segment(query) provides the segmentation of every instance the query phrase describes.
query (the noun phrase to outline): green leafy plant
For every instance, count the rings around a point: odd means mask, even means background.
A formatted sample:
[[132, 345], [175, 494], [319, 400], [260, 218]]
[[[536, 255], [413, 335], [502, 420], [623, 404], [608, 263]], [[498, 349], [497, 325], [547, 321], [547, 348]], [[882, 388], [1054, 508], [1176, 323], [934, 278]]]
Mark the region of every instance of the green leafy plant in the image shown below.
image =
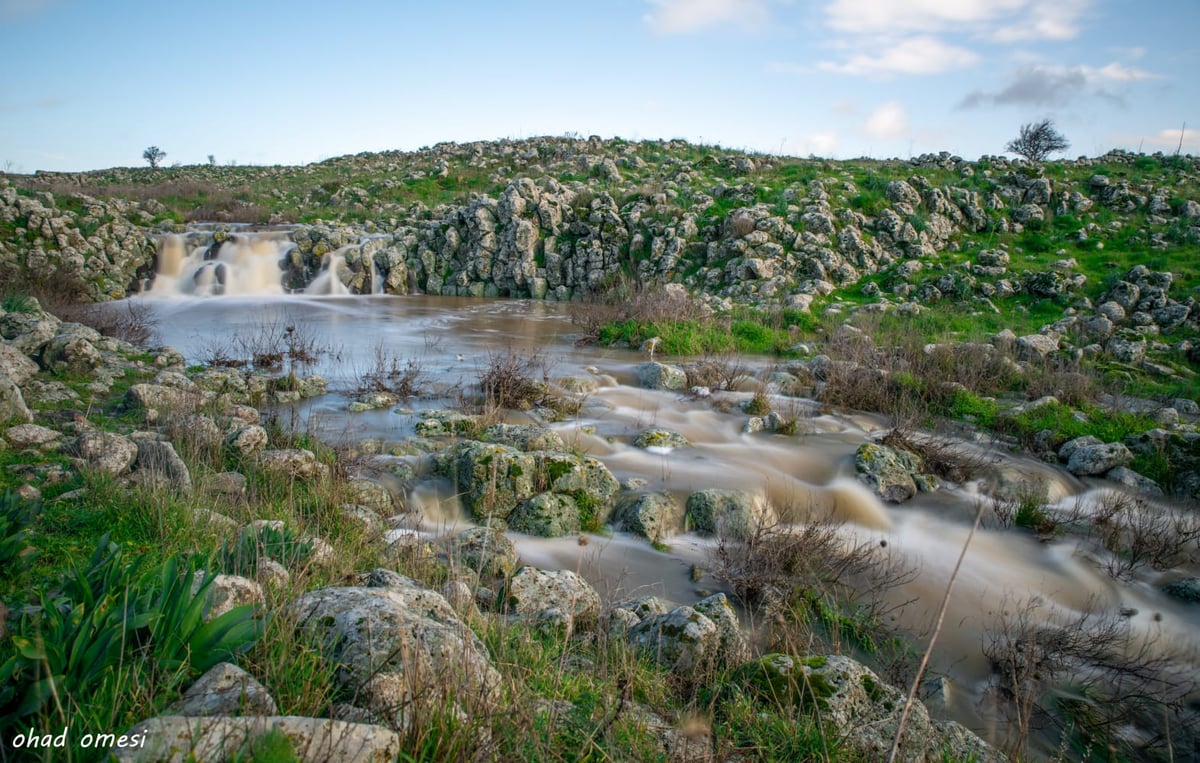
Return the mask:
[[29, 528], [42, 510], [39, 502], [26, 501], [12, 491], [5, 491], [0, 497], [0, 576], [8, 578], [27, 566], [36, 552], [28, 544]]

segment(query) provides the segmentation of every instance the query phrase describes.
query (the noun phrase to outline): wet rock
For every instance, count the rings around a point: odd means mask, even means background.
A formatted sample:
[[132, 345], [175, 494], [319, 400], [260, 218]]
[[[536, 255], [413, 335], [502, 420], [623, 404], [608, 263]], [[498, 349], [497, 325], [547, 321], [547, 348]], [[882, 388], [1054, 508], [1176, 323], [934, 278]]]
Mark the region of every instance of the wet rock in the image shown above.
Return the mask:
[[656, 428], [645, 430], [638, 434], [633, 443], [636, 448], [663, 448], [668, 449], [687, 446], [690, 444], [684, 436], [674, 431]]
[[496, 424], [485, 429], [481, 436], [481, 440], [502, 444], [523, 451], [560, 451], [565, 449], [565, 445], [561, 437], [554, 431], [539, 425], [520, 425]]
[[686, 517], [690, 527], [701, 533], [741, 539], [751, 537], [758, 522], [768, 519], [763, 515], [766, 509], [757, 497], [744, 491], [717, 489], [708, 489], [690, 493], [686, 505]]
[[1124, 466], [1118, 466], [1105, 473], [1104, 478], [1126, 486], [1139, 493], [1154, 496], [1163, 496], [1163, 490], [1151, 479]]
[[289, 739], [296, 760], [307, 763], [391, 763], [400, 754], [401, 744], [397, 733], [385, 727], [327, 719], [289, 716], [210, 717], [162, 716], [141, 722], [129, 730], [127, 735], [146, 740], [141, 747], [114, 747], [108, 752], [120, 763], [142, 763], [183, 760], [212, 761], [235, 759], [253, 740], [274, 732]]
[[524, 566], [509, 583], [506, 592], [506, 600], [514, 613], [526, 616], [537, 615], [544, 611], [554, 609], [566, 614], [574, 630], [590, 627], [598, 620], [600, 609], [600, 599], [598, 593], [582, 577], [570, 570], [548, 571]]
[[622, 527], [656, 543], [662, 542], [667, 538], [681, 530], [683, 526], [684, 508], [668, 493], [646, 493], [623, 501], [617, 511]]
[[859, 479], [883, 500], [892, 503], [901, 503], [912, 498], [919, 491], [913, 476], [923, 468], [919, 458], [909, 452], [874, 443], [864, 443], [855, 452], [855, 466]]
[[126, 437], [98, 430], [84, 433], [77, 438], [74, 447], [74, 452], [87, 463], [88, 468], [115, 476], [123, 475], [131, 469], [138, 455], [138, 445]]
[[415, 431], [418, 436], [425, 437], [445, 437], [465, 435], [477, 430], [478, 425], [476, 417], [452, 411], [423, 411], [421, 420], [415, 425]]
[[508, 517], [509, 528], [514, 531], [545, 537], [558, 537], [579, 532], [581, 527], [578, 505], [573, 497], [563, 494], [544, 492], [524, 501]]
[[169, 706], [166, 711], [173, 715], [199, 717], [245, 715], [275, 715], [278, 711], [277, 704], [267, 689], [246, 671], [230, 663], [220, 663], [205, 673], [188, 688], [180, 699]]
[[1162, 590], [1169, 595], [1186, 602], [1193, 603], [1200, 603], [1200, 577], [1194, 577], [1175, 581], [1163, 586]]
[[687, 374], [678, 367], [657, 362], [649, 362], [638, 365], [635, 370], [639, 385], [645, 389], [660, 390], [684, 390], [687, 386]]

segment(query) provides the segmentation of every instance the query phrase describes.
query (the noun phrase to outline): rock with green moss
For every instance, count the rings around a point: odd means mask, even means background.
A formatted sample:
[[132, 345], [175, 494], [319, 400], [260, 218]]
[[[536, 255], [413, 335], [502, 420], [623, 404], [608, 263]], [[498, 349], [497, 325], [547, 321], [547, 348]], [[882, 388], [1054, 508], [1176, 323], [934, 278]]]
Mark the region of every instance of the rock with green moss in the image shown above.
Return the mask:
[[903, 450], [874, 443], [864, 443], [855, 452], [855, 466], [859, 479], [883, 500], [892, 503], [901, 503], [910, 499], [917, 493], [918, 487], [913, 476], [921, 470], [923, 465], [920, 458], [913, 454]]
[[502, 532], [487, 526], [467, 529], [455, 536], [452, 545], [454, 555], [462, 564], [486, 577], [502, 577], [510, 575], [516, 570], [519, 561], [515, 546]]
[[617, 513], [621, 527], [657, 543], [663, 541], [683, 528], [684, 509], [670, 493], [645, 493], [624, 499], [618, 506]]
[[509, 582], [505, 595], [509, 607], [517, 615], [535, 617], [548, 610], [556, 610], [568, 616], [570, 628], [577, 630], [590, 627], [596, 623], [600, 612], [600, 598], [594, 588], [575, 572], [568, 570], [549, 571], [525, 566]]
[[644, 448], [670, 449], [687, 446], [690, 444], [684, 436], [674, 431], [657, 428], [652, 428], [643, 431], [637, 435], [633, 443], [635, 447]]
[[718, 593], [696, 602], [694, 609], [712, 621], [718, 628], [718, 651], [723, 664], [736, 665], [748, 658], [750, 651], [748, 642], [739, 622], [737, 615], [727, 597], [724, 593]]
[[581, 528], [578, 505], [572, 496], [558, 493], [544, 492], [522, 502], [508, 517], [509, 526], [513, 531], [545, 537], [556, 537], [578, 533]]
[[469, 435], [478, 428], [478, 422], [476, 417], [453, 411], [437, 410], [421, 412], [421, 419], [415, 425], [416, 434], [421, 437], [444, 437]]
[[540, 425], [513, 425], [500, 423], [487, 427], [481, 435], [481, 440], [502, 444], [524, 451], [560, 451], [564, 449], [565, 445], [562, 439], [556, 432]]
[[681, 675], [696, 676], [704, 674], [719, 668], [720, 632], [718, 626], [710, 619], [689, 606], [680, 606], [664, 614], [648, 616], [628, 631], [627, 638], [634, 648], [663, 666]]
[[468, 441], [455, 450], [448, 464], [452, 473], [448, 475], [456, 482], [464, 503], [477, 519], [496, 517], [506, 520], [519, 503], [540, 492], [535, 488], [536, 462], [533, 456], [504, 445]]
[[740, 539], [750, 538], [759, 522], [770, 522], [769, 509], [758, 496], [744, 491], [721, 489], [708, 489], [694, 492], [688, 497], [686, 505], [686, 517], [689, 527], [700, 533]]

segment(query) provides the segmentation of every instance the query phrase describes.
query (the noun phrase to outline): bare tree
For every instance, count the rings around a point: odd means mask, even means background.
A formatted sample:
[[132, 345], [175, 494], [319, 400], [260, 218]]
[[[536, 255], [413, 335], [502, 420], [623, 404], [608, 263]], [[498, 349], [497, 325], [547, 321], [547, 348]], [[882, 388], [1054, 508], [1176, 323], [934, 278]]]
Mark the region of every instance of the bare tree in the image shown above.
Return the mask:
[[142, 153], [142, 158], [148, 162], [151, 168], [157, 168], [162, 160], [168, 154], [156, 146], [150, 146]]
[[1035, 123], [1027, 123], [1021, 126], [1018, 137], [1006, 144], [1006, 151], [1020, 155], [1031, 161], [1038, 162], [1045, 160], [1050, 154], [1068, 149], [1070, 145], [1068, 141], [1055, 127], [1052, 120], [1047, 118]]

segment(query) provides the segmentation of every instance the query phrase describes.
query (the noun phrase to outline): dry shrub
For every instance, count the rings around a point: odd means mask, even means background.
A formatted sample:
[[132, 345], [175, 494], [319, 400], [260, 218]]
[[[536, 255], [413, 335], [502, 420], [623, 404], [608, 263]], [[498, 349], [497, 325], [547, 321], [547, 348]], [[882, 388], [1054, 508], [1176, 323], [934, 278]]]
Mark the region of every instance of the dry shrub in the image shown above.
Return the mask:
[[705, 387], [715, 390], [734, 390], [738, 382], [748, 374], [749, 367], [740, 354], [733, 352], [708, 354], [702, 359], [682, 366], [687, 376], [688, 387]]
[[[893, 604], [884, 599], [889, 591], [911, 581], [917, 572], [889, 551], [885, 542], [848, 539], [840, 531], [840, 525], [817, 520], [803, 525], [768, 524], [760, 521], [747, 539], [738, 542], [722, 536], [713, 552], [713, 577], [728, 585], [749, 609], [762, 613], [769, 650], [811, 654], [816, 649], [854, 648], [875, 655], [889, 681], [902, 682], [912, 669], [909, 652], [886, 621], [907, 603]], [[798, 507], [781, 507], [780, 516], [796, 515]]]
[[409, 358], [402, 364], [400, 358], [390, 351], [380, 342], [373, 347], [373, 361], [368, 370], [359, 374], [355, 393], [384, 392], [390, 393], [402, 398], [414, 397], [420, 394], [424, 370], [419, 361], [414, 358]]
[[1104, 492], [1089, 525], [1090, 534], [1097, 539], [1110, 554], [1105, 564], [1106, 571], [1115, 578], [1128, 578], [1134, 570], [1147, 565], [1154, 569], [1169, 569], [1200, 557], [1200, 519], [1194, 515], [1163, 506], [1155, 505], [1139, 497], [1113, 490]]
[[994, 670], [990, 694], [1013, 723], [1002, 747], [1016, 758], [1024, 758], [1032, 734], [1055, 728], [1065, 739], [1073, 733], [1083, 736], [1082, 744], [1099, 744], [1101, 750], [1110, 750], [1118, 760], [1138, 752], [1129, 748], [1127, 729], [1136, 728], [1143, 737], [1145, 750], [1167, 749], [1171, 723], [1186, 724], [1184, 701], [1195, 682], [1181, 673], [1166, 645], [1135, 633], [1127, 619], [1089, 606], [1077, 613], [1068, 614], [1046, 607], [1038, 598], [1019, 602], [1003, 601], [997, 619], [984, 636], [983, 652]]
[[963, 444], [951, 438], [939, 436], [918, 436], [909, 423], [894, 426], [881, 440], [882, 444], [891, 447], [906, 450], [919, 456], [924, 460], [925, 470], [947, 480], [960, 483], [971, 479], [979, 474], [987, 467], [988, 461], [984, 456], [966, 449]]
[[63, 320], [79, 323], [90, 327], [105, 335], [133, 344], [142, 345], [149, 343], [155, 335], [158, 319], [147, 304], [139, 300], [128, 300], [118, 304], [108, 304], [104, 305], [84, 302], [65, 302], [56, 304], [52, 302], [44, 307]]
[[484, 399], [484, 408], [506, 408], [518, 410], [527, 410], [545, 401], [549, 394], [549, 381], [550, 369], [544, 358], [537, 350], [525, 356], [517, 352], [510, 346], [506, 350], [489, 352], [487, 366], [480, 372], [479, 387]]

